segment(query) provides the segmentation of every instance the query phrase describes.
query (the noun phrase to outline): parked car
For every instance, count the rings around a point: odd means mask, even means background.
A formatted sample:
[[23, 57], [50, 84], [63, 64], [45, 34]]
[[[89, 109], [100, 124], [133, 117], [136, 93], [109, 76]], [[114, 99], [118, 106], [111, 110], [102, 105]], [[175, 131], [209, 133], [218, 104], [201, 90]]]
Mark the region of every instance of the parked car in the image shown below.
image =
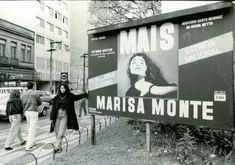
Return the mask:
[[21, 94], [22, 93], [26, 91], [26, 87], [0, 87], [0, 95], [4, 94], [8, 94], [12, 92], [14, 90], [19, 90]]
[[[10, 94], [3, 94], [5, 95], [0, 95], [0, 117], [3, 118], [7, 118], [6, 110], [6, 106], [7, 102], [9, 99]], [[48, 111], [50, 107], [50, 104], [47, 102], [42, 102], [42, 105], [39, 106], [39, 115], [42, 116], [46, 116]]]
[[52, 94], [48, 91], [38, 90], [36, 90], [40, 97], [42, 101], [42, 102], [46, 102], [50, 104], [51, 106], [52, 102], [52, 101], [54, 97], [55, 96], [51, 95]]

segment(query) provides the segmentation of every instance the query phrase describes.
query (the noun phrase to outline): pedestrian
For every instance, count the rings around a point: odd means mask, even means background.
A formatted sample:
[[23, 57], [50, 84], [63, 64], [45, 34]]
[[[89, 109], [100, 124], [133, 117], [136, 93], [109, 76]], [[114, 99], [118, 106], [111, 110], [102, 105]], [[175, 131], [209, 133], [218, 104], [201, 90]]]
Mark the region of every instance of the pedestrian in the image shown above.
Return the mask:
[[38, 122], [39, 108], [38, 108], [42, 103], [41, 99], [39, 95], [36, 91], [33, 90], [34, 84], [33, 82], [28, 82], [27, 84], [27, 88], [28, 90], [23, 94], [21, 98], [27, 122], [28, 136], [26, 144], [26, 151], [29, 151], [35, 149], [35, 143], [36, 127]]
[[80, 128], [79, 127], [75, 111], [74, 102], [78, 100], [82, 99], [88, 96], [88, 94], [86, 93], [76, 95], [70, 92], [68, 86], [65, 84], [60, 84], [58, 89], [58, 93], [55, 97], [53, 101], [51, 114], [50, 115], [50, 119], [53, 126], [54, 124], [54, 130], [51, 126], [52, 129], [49, 131], [52, 132], [55, 130], [56, 137], [55, 148], [55, 153], [60, 153], [62, 150], [61, 146], [62, 144], [62, 140], [65, 133], [66, 127], [69, 129], [77, 130]]
[[11, 146], [15, 139], [17, 137], [20, 143], [20, 145], [24, 145], [26, 142], [22, 137], [21, 130], [20, 125], [21, 127], [21, 121], [23, 113], [23, 107], [22, 103], [20, 99], [20, 94], [19, 90], [13, 90], [10, 94], [10, 96], [6, 106], [6, 112], [9, 117], [9, 120], [11, 124], [10, 132], [9, 132], [5, 145], [5, 150], [11, 150], [13, 149]]
[[[82, 108], [84, 112], [85, 117], [87, 113], [86, 104], [86, 99], [82, 99], [80, 102], [79, 113], [79, 117], [81, 117], [82, 113]], [[84, 90], [83, 91], [84, 93]]]

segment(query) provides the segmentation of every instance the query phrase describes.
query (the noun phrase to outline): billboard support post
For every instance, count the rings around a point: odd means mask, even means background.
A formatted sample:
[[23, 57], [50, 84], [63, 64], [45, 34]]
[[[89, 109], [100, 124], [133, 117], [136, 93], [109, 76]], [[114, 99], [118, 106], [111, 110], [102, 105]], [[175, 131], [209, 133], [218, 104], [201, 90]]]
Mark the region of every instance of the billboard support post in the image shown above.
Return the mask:
[[146, 124], [146, 136], [147, 150], [149, 152], [151, 152], [151, 145], [150, 138], [151, 140], [150, 128], [150, 124], [148, 121]]
[[91, 115], [91, 144], [94, 145], [96, 144], [96, 139], [95, 126], [95, 115]]

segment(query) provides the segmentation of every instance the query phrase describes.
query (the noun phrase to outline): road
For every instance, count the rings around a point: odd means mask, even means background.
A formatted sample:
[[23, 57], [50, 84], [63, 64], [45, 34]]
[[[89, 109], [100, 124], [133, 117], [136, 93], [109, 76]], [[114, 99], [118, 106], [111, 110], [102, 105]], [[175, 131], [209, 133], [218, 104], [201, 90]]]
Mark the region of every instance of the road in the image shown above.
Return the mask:
[[[10, 127], [10, 122], [6, 119], [0, 119], [0, 136], [1, 134], [0, 139], [0, 148], [4, 148], [4, 143], [8, 134], [7, 134]], [[39, 119], [39, 123], [48, 123], [49, 119], [49, 115], [51, 111], [51, 109], [49, 109], [47, 115], [45, 116], [40, 116]], [[25, 135], [27, 131], [26, 126], [26, 120], [23, 120], [21, 124], [21, 128], [23, 136]], [[41, 125], [42, 124], [39, 124], [39, 128]], [[38, 131], [37, 135], [39, 133]], [[5, 136], [2, 136], [3, 135]]]
[[[36, 139], [36, 143], [37, 145], [35, 150], [30, 153], [33, 153], [37, 158], [37, 154], [41, 156], [38, 156], [38, 160], [39, 164], [44, 161], [50, 158], [51, 161], [51, 158], [53, 149], [51, 147], [43, 149], [45, 144], [50, 143], [54, 143], [55, 141], [55, 137], [54, 133], [49, 133], [50, 125], [49, 116], [50, 110], [46, 117], [39, 117], [39, 121], [37, 127]], [[26, 160], [22, 157], [27, 153], [25, 150], [25, 146], [20, 146], [18, 140], [15, 140], [15, 142], [13, 145], [13, 150], [9, 151], [5, 151], [4, 148], [4, 144], [6, 140], [6, 138], [9, 132], [10, 124], [8, 121], [4, 120], [0, 120], [0, 165], [5, 164], [12, 164], [13, 159], [14, 160]], [[84, 116], [83, 115], [80, 119], [78, 116], [78, 112], [76, 112], [79, 124], [81, 136], [80, 135], [81, 142], [88, 140], [88, 135], [90, 135], [91, 118], [90, 115]], [[80, 140], [79, 139], [78, 133], [74, 132], [71, 132], [74, 130], [67, 130], [65, 136], [68, 141], [68, 148], [72, 148], [78, 145]], [[96, 128], [97, 133], [99, 131], [99, 127], [101, 124], [102, 128], [104, 128], [106, 124], [111, 123], [111, 120], [114, 121], [114, 118], [107, 117], [101, 116], [96, 116], [96, 124], [97, 130]], [[22, 135], [24, 139], [27, 139], [27, 136], [26, 121], [23, 121], [21, 125]], [[65, 152], [66, 144], [64, 139], [63, 146], [63, 152]], [[34, 162], [32, 158], [29, 162], [25, 163], [26, 164], [30, 162]]]

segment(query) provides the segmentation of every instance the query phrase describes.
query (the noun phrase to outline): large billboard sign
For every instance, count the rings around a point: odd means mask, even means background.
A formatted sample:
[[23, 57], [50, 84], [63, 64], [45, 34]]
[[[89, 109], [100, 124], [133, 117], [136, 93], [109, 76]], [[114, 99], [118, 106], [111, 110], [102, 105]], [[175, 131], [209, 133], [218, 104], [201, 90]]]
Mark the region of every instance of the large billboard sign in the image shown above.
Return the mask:
[[162, 15], [143, 20], [128, 23], [89, 31], [89, 79], [88, 83], [89, 93], [89, 112], [94, 114], [120, 116], [138, 119], [142, 119], [173, 123], [177, 123], [211, 127], [215, 128], [230, 129], [234, 129], [233, 90], [233, 40], [234, 18], [233, 7], [231, 3], [220, 3], [190, 10], [181, 11], [174, 13], [170, 16]]

